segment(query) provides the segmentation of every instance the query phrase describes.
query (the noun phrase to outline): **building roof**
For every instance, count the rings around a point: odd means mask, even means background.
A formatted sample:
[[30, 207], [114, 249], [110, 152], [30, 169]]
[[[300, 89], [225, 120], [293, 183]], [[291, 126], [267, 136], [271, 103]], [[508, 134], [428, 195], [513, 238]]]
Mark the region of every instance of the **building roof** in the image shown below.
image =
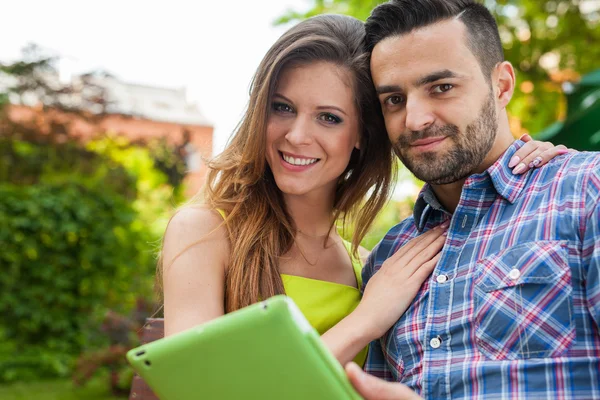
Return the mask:
[[212, 126], [210, 122], [200, 111], [196, 105], [187, 101], [185, 88], [168, 88], [124, 82], [108, 74], [94, 74], [91, 78], [92, 82], [105, 89], [105, 96], [108, 103], [106, 111], [109, 113], [129, 115], [151, 120], [191, 125]]

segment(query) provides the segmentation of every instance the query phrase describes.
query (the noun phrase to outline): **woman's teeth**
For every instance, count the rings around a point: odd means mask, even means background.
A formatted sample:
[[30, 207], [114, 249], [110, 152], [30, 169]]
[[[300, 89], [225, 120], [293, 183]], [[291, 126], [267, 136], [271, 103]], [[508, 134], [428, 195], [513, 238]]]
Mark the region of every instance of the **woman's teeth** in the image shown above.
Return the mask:
[[318, 161], [317, 157], [313, 159], [301, 158], [296, 158], [288, 156], [284, 154], [282, 154], [284, 160], [288, 163], [294, 165], [302, 166], [303, 165], [309, 165], [314, 163]]

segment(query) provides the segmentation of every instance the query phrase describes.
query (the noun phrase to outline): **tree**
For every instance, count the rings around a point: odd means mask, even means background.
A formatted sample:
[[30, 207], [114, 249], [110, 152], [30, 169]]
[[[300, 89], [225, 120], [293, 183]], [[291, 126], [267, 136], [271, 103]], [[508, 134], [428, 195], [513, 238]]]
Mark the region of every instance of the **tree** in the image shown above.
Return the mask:
[[[515, 66], [517, 73], [517, 87], [509, 108], [513, 133], [519, 137], [521, 133], [530, 132], [535, 133], [559, 119], [563, 119], [565, 115], [565, 101], [561, 91], [561, 84], [566, 81], [577, 80], [580, 76], [597, 68], [600, 57], [600, 16], [600, 5], [598, 1], [584, 0], [485, 0], [484, 4], [490, 9], [497, 19], [506, 57]], [[376, 5], [385, 2], [380, 0], [314, 0], [312, 9], [304, 13], [291, 11], [279, 18], [275, 24], [282, 24], [303, 19], [323, 13], [341, 13], [365, 20]]]
[[[68, 375], [81, 350], [96, 350], [107, 344], [107, 334], [98, 328], [113, 308], [128, 314], [141, 299], [151, 303], [156, 262], [155, 253], [168, 218], [177, 189], [169, 184], [170, 179], [158, 166], [174, 170], [173, 160], [164, 154], [158, 163], [155, 154], [167, 152], [159, 142], [155, 147], [133, 144], [123, 137], [107, 135], [83, 142], [70, 133], [69, 125], [78, 119], [91, 120], [102, 117], [107, 103], [102, 92], [87, 77], [65, 84], [58, 81], [54, 58], [45, 56], [36, 47], [30, 47], [19, 62], [0, 64], [0, 241], [0, 267], [4, 273], [0, 275], [0, 342], [0, 382]], [[15, 104], [26, 106], [27, 118], [12, 118], [10, 112]]]

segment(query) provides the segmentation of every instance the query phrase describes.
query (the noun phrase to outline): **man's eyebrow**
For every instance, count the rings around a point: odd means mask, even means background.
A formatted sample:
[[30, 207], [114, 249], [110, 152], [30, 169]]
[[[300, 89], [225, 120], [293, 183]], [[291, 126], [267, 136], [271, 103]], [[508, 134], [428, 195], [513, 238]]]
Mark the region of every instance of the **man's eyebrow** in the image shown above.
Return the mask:
[[387, 93], [396, 92], [400, 92], [402, 91], [400, 87], [401, 86], [393, 85], [384, 85], [380, 86], [377, 86], [376, 89], [377, 94], [379, 95]]
[[415, 82], [415, 86], [419, 87], [442, 79], [453, 78], [462, 78], [463, 76], [447, 69], [445, 70], [437, 71], [420, 78]]
[[[434, 72], [422, 77], [415, 81], [414, 86], [419, 87], [442, 79], [455, 78], [463, 78], [464, 76], [447, 69], [443, 70]], [[376, 91], [378, 95], [395, 92], [402, 92], [402, 88], [397, 85], [383, 85], [376, 87]]]

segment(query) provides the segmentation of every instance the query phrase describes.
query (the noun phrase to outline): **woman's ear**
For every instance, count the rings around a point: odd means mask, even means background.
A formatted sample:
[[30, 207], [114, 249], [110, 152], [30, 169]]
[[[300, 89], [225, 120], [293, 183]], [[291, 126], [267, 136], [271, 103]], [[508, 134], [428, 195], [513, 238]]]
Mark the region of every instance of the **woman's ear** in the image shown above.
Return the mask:
[[355, 149], [360, 150], [361, 146], [361, 139], [360, 135], [359, 135], [354, 146]]

